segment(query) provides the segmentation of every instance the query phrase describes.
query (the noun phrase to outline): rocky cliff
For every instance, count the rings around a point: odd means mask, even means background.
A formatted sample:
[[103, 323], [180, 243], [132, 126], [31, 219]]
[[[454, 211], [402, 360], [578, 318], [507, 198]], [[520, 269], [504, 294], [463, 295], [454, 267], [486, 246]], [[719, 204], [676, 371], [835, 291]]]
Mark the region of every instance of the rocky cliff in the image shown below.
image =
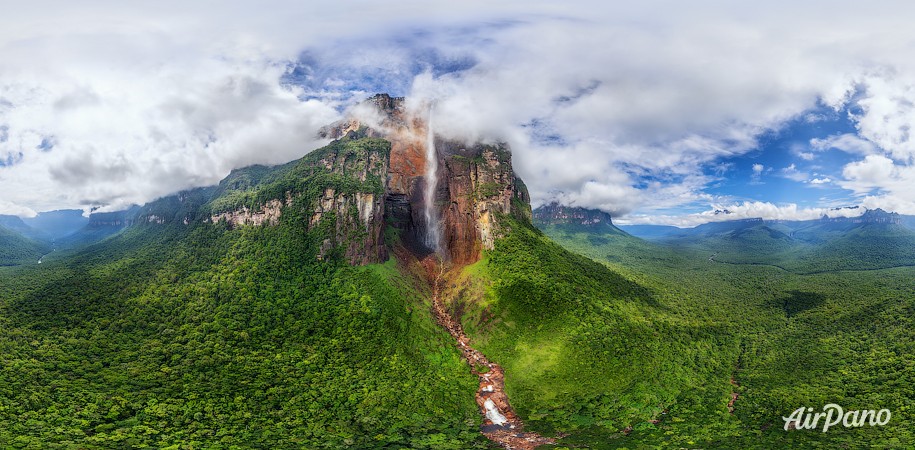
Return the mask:
[[512, 171], [510, 150], [503, 144], [465, 143], [434, 138], [435, 152], [440, 173], [431, 205], [427, 205], [423, 195], [426, 185], [428, 134], [427, 112], [408, 111], [404, 99], [381, 94], [369, 99], [355, 110], [361, 116], [345, 120], [322, 130], [325, 137], [334, 138], [346, 136], [378, 136], [392, 143], [384, 193], [384, 219], [387, 225], [395, 229], [406, 246], [419, 253], [433, 251], [421, 242], [427, 228], [423, 215], [426, 207], [434, 207], [440, 222], [442, 241], [438, 251], [446, 258], [457, 264], [469, 264], [479, 259], [482, 249], [491, 249], [500, 232], [499, 218], [509, 214], [527, 221], [531, 218], [527, 189]]
[[316, 172], [311, 176], [329, 181], [321, 184], [321, 189], [316, 199], [307, 198], [310, 209], [309, 229], [326, 227], [318, 258], [323, 258], [336, 249], [340, 249], [346, 260], [353, 264], [366, 264], [385, 261], [388, 255], [384, 240], [384, 181], [387, 175], [391, 149], [387, 143], [379, 140], [355, 141], [338, 140], [318, 155], [317, 166], [321, 172]]
[[[243, 226], [278, 225], [287, 207], [303, 208], [310, 230], [322, 228], [318, 258], [341, 255], [352, 264], [365, 264], [385, 261], [389, 255], [384, 233], [389, 229], [405, 247], [420, 256], [436, 251], [456, 264], [468, 264], [480, 259], [482, 249], [492, 248], [501, 231], [499, 220], [508, 215], [530, 221], [528, 191], [512, 170], [510, 152], [504, 144], [461, 143], [430, 136], [426, 115], [408, 110], [404, 98], [375, 95], [354, 109], [354, 116], [322, 129], [321, 135], [334, 141], [326, 147], [311, 153], [300, 161], [275, 169], [258, 166], [233, 172], [217, 189], [206, 219], [212, 223], [223, 222], [232, 227]], [[439, 177], [429, 206], [424, 195], [427, 189], [427, 145], [434, 144]], [[427, 207], [434, 209], [441, 237], [438, 248], [431, 248], [423, 239], [429, 227], [424, 215]], [[160, 221], [163, 214], [140, 216], [141, 221]]]
[[491, 145], [479, 144], [468, 146], [455, 142], [437, 141], [436, 147], [440, 150], [443, 167], [441, 179], [435, 196], [437, 205], [441, 210], [444, 247], [454, 264], [468, 264], [480, 259], [482, 249], [492, 249], [496, 238], [501, 235], [500, 218], [510, 215], [528, 222], [531, 217], [528, 192], [525, 186], [513, 173], [510, 150], [504, 145]]
[[555, 202], [538, 207], [533, 212], [533, 219], [535, 223], [540, 224], [563, 225], [576, 225], [593, 227], [595, 226], [612, 225], [612, 220], [610, 215], [600, 210], [566, 206]]
[[91, 229], [112, 227], [110, 228], [122, 228], [130, 226], [134, 223], [134, 219], [140, 207], [133, 207], [129, 209], [122, 211], [97, 213], [97, 212], [90, 214], [88, 223], [86, 227]]
[[335, 254], [356, 265], [381, 262], [388, 258], [384, 240], [384, 181], [387, 177], [390, 154], [390, 144], [384, 140], [365, 137], [365, 133], [356, 133], [351, 130], [327, 146], [314, 151], [300, 160], [272, 168], [256, 166], [235, 171], [221, 183], [207, 206], [209, 213], [205, 221], [224, 224], [230, 228], [249, 226], [278, 226], [286, 214], [292, 211], [294, 220], [304, 219], [309, 230], [321, 238], [317, 255], [320, 260]]

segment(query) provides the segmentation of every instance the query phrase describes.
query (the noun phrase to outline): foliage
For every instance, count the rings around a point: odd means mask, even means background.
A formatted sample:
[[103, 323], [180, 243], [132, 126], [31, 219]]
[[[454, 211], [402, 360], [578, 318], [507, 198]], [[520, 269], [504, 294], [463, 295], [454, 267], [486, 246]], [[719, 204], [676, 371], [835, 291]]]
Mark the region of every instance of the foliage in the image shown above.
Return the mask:
[[[86, 249], [43, 265], [0, 268], [0, 447], [6, 448], [475, 448], [489, 445], [476, 429], [481, 421], [473, 396], [477, 383], [447, 333], [434, 323], [429, 310], [428, 295], [391, 263], [355, 268], [335, 259], [320, 261], [315, 258], [325, 230], [307, 226], [311, 205], [304, 200], [311, 192], [320, 192], [330, 184], [366, 186], [344, 174], [330, 175], [298, 164], [277, 175], [267, 188], [292, 189], [300, 200], [284, 208], [279, 226], [227, 228], [222, 224], [173, 220], [202, 207], [209, 194], [162, 200], [145, 208], [146, 213], [170, 218], [164, 224], [144, 223]], [[383, 150], [381, 143], [366, 141], [366, 151]], [[360, 145], [347, 142], [342, 149], [356, 155]], [[254, 192], [263, 196], [261, 183], [270, 176], [263, 172]], [[224, 189], [215, 195], [231, 195], [232, 189]]]
[[[915, 269], [906, 267], [869, 271], [865, 262], [848, 255], [845, 261], [858, 263], [862, 269], [839, 271], [830, 258], [804, 260], [805, 273], [793, 273], [773, 266], [722, 264], [708, 261], [708, 249], [654, 245], [635, 238], [606, 235], [607, 243], [595, 245], [594, 236], [585, 230], [546, 226], [547, 233], [563, 246], [588, 255], [652, 291], [659, 308], [677, 322], [694, 323], [698, 320], [720, 326], [705, 328], [708, 338], [701, 340], [671, 332], [648, 337], [645, 347], [666, 347], [710, 345], [709, 349], [695, 367], [674, 356], [667, 370], [680, 374], [677, 378], [704, 377], [697, 391], [678, 392], [658, 423], [635, 423], [629, 436], [598, 429], [573, 430], [565, 443], [600, 443], [607, 448], [638, 448], [644, 446], [670, 446], [712, 448], [859, 448], [865, 446], [892, 448], [908, 447], [915, 443], [911, 414], [915, 393], [911, 388], [915, 367], [904, 355], [911, 354], [915, 340], [912, 320], [915, 294]], [[803, 405], [819, 411], [827, 403], [839, 403], [845, 410], [890, 408], [894, 417], [886, 427], [834, 428], [827, 432], [804, 430], [785, 432], [782, 418]], [[730, 389], [740, 393], [731, 415], [726, 408]], [[647, 379], [656, 388], [667, 388], [671, 383]], [[834, 254], [835, 247], [817, 246], [823, 255]], [[850, 241], [863, 237], [852, 232], [845, 234]], [[740, 387], [725, 385], [733, 378]], [[834, 235], [829, 241], [840, 243]]]
[[35, 264], [40, 259], [42, 255], [50, 251], [50, 245], [28, 238], [17, 232], [4, 227], [0, 226], [0, 266], [8, 266], [22, 264]]

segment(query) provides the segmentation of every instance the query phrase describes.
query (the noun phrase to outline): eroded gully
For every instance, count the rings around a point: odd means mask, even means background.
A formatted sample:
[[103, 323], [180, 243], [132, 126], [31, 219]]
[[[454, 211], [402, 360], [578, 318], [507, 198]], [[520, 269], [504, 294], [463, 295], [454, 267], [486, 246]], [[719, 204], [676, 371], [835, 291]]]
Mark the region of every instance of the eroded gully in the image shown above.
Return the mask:
[[434, 256], [430, 256], [423, 260], [423, 265], [428, 273], [433, 293], [432, 298], [432, 311], [437, 322], [455, 339], [457, 346], [470, 366], [472, 373], [479, 377], [479, 385], [476, 395], [476, 401], [484, 418], [481, 432], [489, 439], [507, 449], [516, 450], [532, 450], [541, 445], [554, 444], [556, 440], [531, 432], [523, 432], [523, 423], [513, 410], [504, 389], [504, 371], [501, 366], [488, 360], [484, 355], [470, 345], [470, 340], [459, 322], [453, 319], [445, 307], [440, 295], [446, 266]]

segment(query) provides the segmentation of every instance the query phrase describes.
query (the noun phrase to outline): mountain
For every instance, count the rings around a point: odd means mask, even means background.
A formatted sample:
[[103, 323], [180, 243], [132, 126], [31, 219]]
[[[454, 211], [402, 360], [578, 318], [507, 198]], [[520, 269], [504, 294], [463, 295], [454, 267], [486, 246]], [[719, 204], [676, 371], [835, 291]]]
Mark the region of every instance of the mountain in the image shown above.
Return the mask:
[[136, 206], [126, 210], [111, 212], [93, 213], [89, 216], [88, 221], [83, 227], [62, 238], [58, 239], [55, 243], [56, 247], [63, 249], [77, 247], [97, 242], [123, 231], [133, 224], [140, 207]]
[[71, 234], [77, 231], [88, 223], [88, 218], [85, 217], [82, 210], [55, 210], [57, 211], [42, 212], [31, 218], [24, 219], [25, 223], [31, 228], [41, 233], [50, 240], [56, 240]]
[[610, 215], [599, 210], [566, 206], [553, 202], [539, 207], [533, 211], [533, 224], [547, 235], [567, 244], [575, 252], [600, 259], [607, 258], [617, 261], [619, 256], [614, 250], [608, 253], [606, 249], [626, 249], [625, 254], [642, 254], [646, 255], [654, 250], [653, 246], [640, 239], [633, 236], [614, 225]]
[[[507, 144], [453, 141], [437, 136], [429, 108], [410, 109], [404, 99], [379, 94], [360, 106], [370, 117], [350, 117], [323, 130], [330, 143], [284, 165], [239, 168], [217, 185], [158, 199], [123, 215], [95, 215], [89, 221], [108, 236], [36, 265], [0, 268], [0, 344], [6, 360], [0, 367], [0, 445], [13, 447], [162, 448], [312, 448], [529, 449], [551, 444], [573, 448], [737, 448], [898, 446], [911, 441], [912, 421], [903, 415], [886, 427], [819, 433], [785, 433], [778, 419], [798, 406], [824, 400], [905, 410], [914, 396], [904, 389], [886, 389], [885, 378], [904, 386], [915, 380], [911, 365], [895, 363], [913, 341], [908, 293], [915, 289], [911, 270], [797, 275], [768, 266], [714, 264], [701, 249], [653, 244], [621, 232], [604, 213], [550, 204], [531, 212], [526, 186], [514, 173]], [[708, 230], [710, 236], [738, 241], [766, 237], [757, 222], [735, 230]], [[874, 322], [889, 324], [875, 333]]]
[[[0, 334], [9, 357], [33, 358], [33, 351], [14, 343], [11, 333], [22, 332], [53, 346], [44, 357], [62, 362], [55, 366], [28, 363], [0, 368], [7, 389], [0, 394], [5, 403], [28, 391], [49, 400], [41, 403], [17, 402], [18, 406], [0, 414], [0, 442], [50, 443], [76, 441], [98, 446], [168, 446], [191, 442], [247, 446], [481, 448], [489, 446], [478, 428], [483, 416], [473, 398], [480, 384], [446, 330], [437, 324], [430, 308], [432, 266], [457, 268], [476, 261], [513, 227], [530, 220], [526, 190], [512, 172], [508, 148], [498, 144], [464, 144], [436, 139], [433, 154], [442, 175], [427, 203], [424, 188], [428, 129], [422, 122], [398, 122], [403, 100], [378, 97], [392, 107], [388, 130], [376, 130], [361, 126], [297, 161], [274, 167], [254, 167], [234, 172], [218, 186], [181, 193], [140, 206], [131, 219], [94, 214], [90, 226], [126, 229], [0, 285], [0, 298], [8, 307], [10, 324]], [[430, 223], [440, 223], [439, 242], [427, 241]], [[440, 220], [427, 223], [425, 205], [433, 205]], [[66, 424], [66, 432], [55, 431], [51, 424]], [[56, 380], [52, 384], [35, 386], [38, 379]], [[79, 404], [81, 413], [61, 412]], [[65, 396], [52, 395], [50, 389], [66, 392]], [[396, 134], [387, 141], [376, 136]]]
[[550, 225], [574, 228], [588, 229], [603, 233], [615, 234], [623, 236], [627, 234], [614, 225], [610, 215], [598, 210], [587, 209], [579, 207], [568, 207], [561, 205], [557, 202], [553, 202], [539, 207], [533, 211], [533, 221], [535, 225]]
[[824, 217], [816, 220], [794, 221], [751, 219], [712, 222], [686, 229], [649, 226], [642, 235], [654, 242], [677, 248], [686, 248], [707, 252], [711, 261], [738, 264], [770, 264], [787, 270], [804, 273], [845, 269], [852, 270], [865, 270], [912, 265], [915, 261], [911, 248], [915, 248], [915, 231], [903, 225], [905, 216], [875, 208], [855, 217]]
[[[733, 360], [712, 373], [725, 374], [732, 390], [717, 394], [726, 411], [715, 413], [712, 399], [701, 399], [706, 386], [716, 386], [713, 375], [705, 386], [696, 385], [696, 397], [680, 396], [653, 426], [642, 425], [615, 438], [605, 438], [606, 448], [647, 448], [683, 446], [675, 436], [688, 437], [688, 447], [715, 448], [787, 448], [856, 447], [876, 441], [914, 443], [915, 435], [900, 426], [876, 430], [847, 429], [833, 433], [786, 432], [778, 410], [794, 410], [793, 404], [813, 404], [816, 411], [827, 402], [893, 404], [886, 409], [896, 410], [909, 400], [893, 399], [899, 393], [876, 378], [915, 380], [915, 370], [885, 365], [915, 340], [906, 312], [911, 305], [909, 292], [915, 288], [915, 267], [906, 266], [915, 248], [910, 230], [901, 229], [893, 214], [875, 210], [857, 218], [786, 222], [752, 220], [723, 222], [674, 232], [675, 237], [638, 246], [620, 245], [600, 231], [571, 233], [541, 223], [546, 234], [567, 249], [588, 255], [643, 286], [670, 316], [669, 326], [661, 334], [668, 342], [655, 347], [650, 337], [638, 351], [652, 352], [678, 341], [677, 332], [689, 322], [708, 332], [709, 340], [695, 345], [714, 347], [713, 354], [699, 357], [705, 364]], [[668, 353], [669, 370], [681, 374], [687, 366]], [[802, 241], [791, 235], [804, 229], [818, 240]], [[788, 244], [788, 250], [770, 252], [766, 247]], [[590, 446], [599, 439], [566, 441]], [[702, 371], [686, 368], [685, 373], [696, 375]], [[696, 426], [702, 420], [708, 427]]]
[[[35, 264], [46, 253], [50, 251], [50, 247], [44, 243], [27, 237], [18, 230], [23, 230], [16, 222], [7, 219], [2, 221], [17, 228], [11, 229], [4, 226], [0, 226], [0, 266], [8, 266], [24, 264]], [[30, 230], [26, 227], [24, 230], [29, 233]]]
[[[367, 101], [382, 117], [381, 123], [371, 127], [354, 119], [332, 125], [322, 132], [329, 138], [382, 137], [391, 143], [387, 167], [380, 167], [376, 160], [368, 161], [370, 168], [387, 169], [384, 184], [383, 216], [406, 246], [414, 250], [441, 250], [444, 258], [457, 264], [464, 264], [478, 260], [483, 249], [491, 249], [498, 235], [501, 218], [507, 215], [529, 220], [530, 210], [527, 188], [512, 172], [510, 152], [505, 144], [467, 143], [443, 140], [436, 136], [428, 123], [409, 115], [403, 98], [377, 95]], [[434, 208], [438, 216], [431, 219], [441, 223], [441, 236], [435, 236], [432, 243], [424, 214], [428, 205]], [[438, 168], [436, 175], [438, 183], [427, 197], [426, 172], [430, 166]], [[365, 217], [382, 219], [378, 203], [368, 215], [368, 206], [358, 209]], [[320, 205], [343, 207], [333, 199], [334, 191], [327, 191]], [[425, 153], [430, 146], [435, 148], [434, 161]], [[327, 168], [335, 159], [326, 157], [320, 162]], [[366, 195], [364, 201], [378, 201], [374, 195]], [[365, 172], [360, 178], [371, 177]]]
[[642, 224], [638, 225], [621, 225], [619, 228], [632, 235], [640, 238], [649, 240], [658, 239], [671, 235], [680, 231], [680, 228], [673, 226], [657, 225]]
[[0, 226], [10, 231], [15, 232], [27, 237], [34, 239], [40, 239], [43, 234], [27, 225], [20, 217], [12, 215], [0, 215]]
[[900, 223], [908, 228], [913, 229], [915, 229], [915, 216], [909, 215], [900, 215], [899, 220], [900, 218]]

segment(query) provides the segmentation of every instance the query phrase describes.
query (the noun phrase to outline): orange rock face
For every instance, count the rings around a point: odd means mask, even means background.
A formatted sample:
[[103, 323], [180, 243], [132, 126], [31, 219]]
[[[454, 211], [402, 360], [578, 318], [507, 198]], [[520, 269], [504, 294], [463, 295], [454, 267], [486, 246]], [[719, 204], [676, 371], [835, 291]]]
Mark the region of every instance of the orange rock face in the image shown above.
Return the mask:
[[[491, 248], [500, 233], [499, 220], [507, 214], [529, 220], [530, 212], [528, 194], [523, 184], [515, 176], [511, 166], [510, 152], [505, 145], [466, 144], [459, 142], [435, 139], [440, 179], [435, 187], [434, 203], [440, 222], [442, 241], [441, 256], [455, 264], [463, 265], [478, 261], [483, 249]], [[338, 138], [350, 133], [358, 133], [367, 136], [384, 138], [392, 143], [386, 183], [384, 218], [386, 224], [397, 229], [403, 242], [417, 253], [429, 253], [433, 249], [426, 248], [421, 244], [427, 225], [423, 216], [426, 206], [422, 195], [426, 187], [427, 124], [424, 117], [417, 117], [406, 110], [403, 98], [396, 98], [381, 94], [371, 98], [361, 106], [372, 108], [365, 119], [350, 119], [331, 126], [323, 132], [326, 137]]]
[[503, 145], [489, 145], [479, 144], [468, 146], [454, 142], [441, 142], [436, 145], [442, 150], [444, 167], [438, 194], [442, 201], [443, 233], [447, 249], [453, 263], [459, 265], [470, 264], [480, 259], [482, 249], [492, 249], [496, 238], [501, 234], [500, 220], [509, 215], [524, 220], [530, 220], [528, 191], [512, 171], [510, 151]]

